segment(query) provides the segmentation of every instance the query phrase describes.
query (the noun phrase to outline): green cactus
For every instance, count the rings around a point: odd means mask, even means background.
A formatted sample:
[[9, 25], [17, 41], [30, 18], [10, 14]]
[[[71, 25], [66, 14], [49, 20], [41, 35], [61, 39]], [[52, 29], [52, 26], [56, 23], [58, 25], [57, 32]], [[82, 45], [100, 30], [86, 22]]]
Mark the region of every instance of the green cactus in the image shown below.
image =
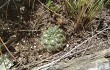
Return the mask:
[[50, 27], [49, 29], [44, 32], [41, 38], [41, 41], [44, 46], [45, 49], [50, 52], [51, 51], [59, 51], [59, 48], [60, 50], [63, 46], [64, 41], [65, 43], [66, 37], [62, 29], [61, 29], [57, 26], [53, 26], [55, 27]]

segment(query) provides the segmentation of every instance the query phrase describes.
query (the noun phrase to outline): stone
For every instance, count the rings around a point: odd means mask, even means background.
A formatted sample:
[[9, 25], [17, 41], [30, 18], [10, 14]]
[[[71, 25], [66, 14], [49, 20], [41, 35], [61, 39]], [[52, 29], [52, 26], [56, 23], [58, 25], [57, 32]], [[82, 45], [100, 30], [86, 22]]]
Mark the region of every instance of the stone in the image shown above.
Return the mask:
[[2, 57], [0, 57], [0, 70], [10, 70], [11, 66], [13, 66], [13, 62], [8, 59], [9, 58], [4, 58], [4, 61]]

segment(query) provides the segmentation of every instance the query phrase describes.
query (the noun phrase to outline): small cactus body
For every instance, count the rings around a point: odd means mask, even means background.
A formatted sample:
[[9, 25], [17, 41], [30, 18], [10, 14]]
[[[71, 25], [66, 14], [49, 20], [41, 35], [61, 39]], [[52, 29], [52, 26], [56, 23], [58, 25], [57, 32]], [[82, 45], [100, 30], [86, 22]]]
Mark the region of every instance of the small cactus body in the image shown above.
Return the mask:
[[45, 50], [46, 48], [48, 52], [49, 50], [49, 52], [52, 51], [59, 51], [59, 48], [60, 50], [63, 46], [64, 41], [65, 43], [66, 38], [64, 33], [62, 29], [61, 29], [57, 26], [53, 26], [55, 27], [50, 27], [49, 29], [44, 32], [41, 38], [41, 41], [44, 46]]

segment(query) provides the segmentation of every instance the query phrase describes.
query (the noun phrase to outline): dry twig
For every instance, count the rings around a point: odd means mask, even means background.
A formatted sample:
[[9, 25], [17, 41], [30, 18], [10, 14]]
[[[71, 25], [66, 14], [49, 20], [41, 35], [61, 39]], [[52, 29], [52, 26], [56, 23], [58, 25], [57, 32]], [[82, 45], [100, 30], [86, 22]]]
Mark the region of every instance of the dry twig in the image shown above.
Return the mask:
[[13, 58], [14, 60], [15, 58], [9, 50], [3, 41], [1, 37], [0, 36], [0, 40], [3, 45], [9, 53]]

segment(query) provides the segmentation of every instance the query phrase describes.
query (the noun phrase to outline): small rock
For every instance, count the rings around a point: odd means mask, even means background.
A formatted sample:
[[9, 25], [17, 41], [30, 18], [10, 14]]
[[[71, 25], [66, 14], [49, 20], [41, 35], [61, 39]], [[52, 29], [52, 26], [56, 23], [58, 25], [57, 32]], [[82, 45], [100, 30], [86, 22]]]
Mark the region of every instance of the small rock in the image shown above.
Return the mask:
[[13, 66], [13, 62], [9, 60], [9, 59], [4, 57], [4, 61], [1, 56], [0, 59], [0, 70], [8, 70], [12, 67], [10, 66]]
[[96, 66], [94, 68], [90, 68], [87, 70], [110, 70], [110, 64], [109, 60], [105, 58], [102, 58], [97, 60], [93, 62], [92, 61], [93, 66]]

